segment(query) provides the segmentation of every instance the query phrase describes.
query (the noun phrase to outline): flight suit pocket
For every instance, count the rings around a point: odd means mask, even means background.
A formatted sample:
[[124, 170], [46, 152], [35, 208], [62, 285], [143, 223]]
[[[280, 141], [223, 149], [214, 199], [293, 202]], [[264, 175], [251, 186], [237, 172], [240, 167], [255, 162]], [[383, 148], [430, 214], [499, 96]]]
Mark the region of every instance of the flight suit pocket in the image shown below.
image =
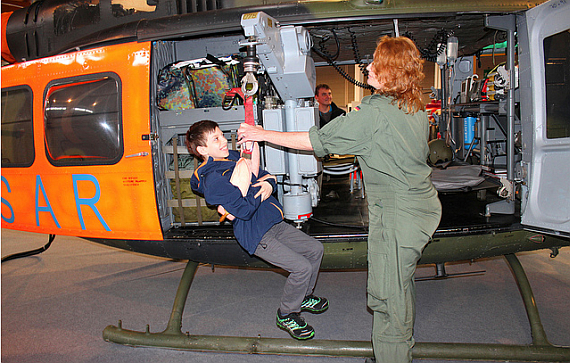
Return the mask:
[[385, 306], [385, 301], [389, 296], [387, 268], [388, 268], [388, 258], [386, 254], [369, 251], [368, 254], [368, 280], [367, 284], [368, 302], [368, 306], [375, 311], [381, 310], [381, 308]]
[[[369, 212], [370, 218], [368, 242], [368, 286], [367, 291], [370, 299], [387, 299], [387, 271], [389, 247], [388, 244], [389, 239], [386, 235], [387, 231], [384, 221], [386, 212], [383, 207], [381, 201], [370, 205]], [[374, 308], [369, 304], [372, 310]]]

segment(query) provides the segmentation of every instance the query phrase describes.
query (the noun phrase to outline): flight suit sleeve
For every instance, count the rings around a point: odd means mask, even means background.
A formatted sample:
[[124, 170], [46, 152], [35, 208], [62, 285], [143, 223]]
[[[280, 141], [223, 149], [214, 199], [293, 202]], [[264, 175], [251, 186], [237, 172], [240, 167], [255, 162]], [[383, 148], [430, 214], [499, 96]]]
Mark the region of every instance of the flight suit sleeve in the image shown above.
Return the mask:
[[315, 155], [319, 157], [323, 157], [328, 154], [351, 155], [366, 155], [370, 152], [371, 138], [374, 133], [371, 126], [378, 117], [378, 111], [373, 107], [363, 103], [360, 108], [349, 113], [347, 115], [338, 117], [332, 120], [321, 129], [313, 126], [309, 131], [309, 136]]

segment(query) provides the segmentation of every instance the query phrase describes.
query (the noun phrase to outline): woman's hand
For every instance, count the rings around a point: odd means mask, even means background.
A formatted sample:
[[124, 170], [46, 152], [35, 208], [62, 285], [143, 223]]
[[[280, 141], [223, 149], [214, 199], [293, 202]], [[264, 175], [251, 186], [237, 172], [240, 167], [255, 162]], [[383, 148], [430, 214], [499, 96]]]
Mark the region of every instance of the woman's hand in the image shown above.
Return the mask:
[[237, 132], [238, 136], [238, 144], [240, 145], [246, 142], [253, 141], [264, 141], [264, 135], [265, 131], [262, 126], [259, 125], [255, 126], [244, 123], [243, 122]]

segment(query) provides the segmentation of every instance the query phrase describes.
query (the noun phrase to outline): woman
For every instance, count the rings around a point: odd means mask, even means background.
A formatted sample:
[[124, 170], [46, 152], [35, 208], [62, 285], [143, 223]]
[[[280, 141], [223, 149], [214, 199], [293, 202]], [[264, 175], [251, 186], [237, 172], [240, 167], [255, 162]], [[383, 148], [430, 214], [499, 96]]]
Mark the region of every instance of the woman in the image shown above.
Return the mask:
[[375, 88], [375, 94], [362, 99], [361, 105], [347, 115], [336, 118], [320, 130], [314, 127], [307, 132], [277, 132], [243, 124], [237, 132], [242, 141], [265, 141], [291, 148], [314, 151], [320, 157], [330, 153], [356, 155], [362, 170], [368, 197], [369, 215], [368, 259], [368, 305], [374, 312], [372, 340], [375, 356], [379, 362], [411, 362], [412, 358], [415, 293], [414, 280], [415, 268], [423, 249], [439, 224], [441, 213], [441, 206], [430, 178], [431, 168], [427, 165], [429, 124], [421, 98], [422, 63], [419, 52], [412, 41], [404, 37], [391, 38], [386, 36], [381, 38], [374, 53], [374, 60], [367, 68], [369, 72], [368, 84]]

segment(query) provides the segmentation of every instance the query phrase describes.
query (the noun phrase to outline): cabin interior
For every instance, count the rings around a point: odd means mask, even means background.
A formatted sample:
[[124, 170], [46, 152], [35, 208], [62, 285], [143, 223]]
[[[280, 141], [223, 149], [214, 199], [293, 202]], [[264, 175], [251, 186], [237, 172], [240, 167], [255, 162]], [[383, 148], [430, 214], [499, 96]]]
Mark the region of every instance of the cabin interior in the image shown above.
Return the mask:
[[[443, 219], [437, 233], [441, 235], [513, 228], [519, 220], [518, 207], [513, 211], [490, 215], [486, 209], [489, 204], [503, 200], [504, 186], [499, 179], [506, 174], [506, 123], [502, 96], [493, 97], [491, 92], [480, 92], [485, 80], [493, 80], [499, 67], [504, 66], [506, 59], [505, 44], [493, 44], [487, 50], [459, 57], [451, 74], [432, 57], [424, 62], [424, 99], [430, 115], [430, 140], [440, 140], [434, 147], [436, 157], [431, 162], [434, 172], [433, 179], [439, 192], [444, 209]], [[239, 58], [243, 51], [238, 44], [245, 38], [241, 35], [167, 42], [163, 41], [153, 43], [153, 73], [151, 89], [157, 89], [153, 99], [153, 127], [159, 135], [160, 147], [156, 151], [160, 164], [156, 179], [163, 230], [179, 229], [199, 225], [219, 225], [219, 216], [214, 208], [192, 192], [188, 181], [199, 162], [188, 153], [184, 143], [184, 135], [191, 123], [210, 118], [219, 123], [229, 142], [230, 148], [235, 148], [236, 132], [244, 118], [244, 106], [239, 98], [228, 106], [228, 99], [224, 100], [224, 95], [228, 88], [239, 87], [242, 73], [241, 64], [230, 60]], [[313, 209], [313, 215], [303, 226], [309, 233], [324, 234], [348, 232], [366, 233], [368, 222], [366, 192], [356, 158], [349, 155], [332, 155], [318, 162], [323, 166], [317, 178], [320, 187], [318, 206]], [[361, 45], [361, 58], [336, 61], [313, 54], [316, 67], [316, 84], [327, 83], [333, 91], [333, 101], [344, 110], [349, 111], [359, 104], [361, 98], [371, 92], [354, 84], [367, 82], [362, 70], [370, 60], [373, 48], [364, 50]], [[263, 124], [263, 110], [283, 107], [270, 80], [259, 75], [260, 95], [256, 101], [257, 122]], [[452, 88], [448, 96], [458, 107], [449, 112], [448, 123], [442, 118], [442, 83], [451, 82]], [[481, 114], [486, 122], [484, 136], [488, 151], [486, 157], [481, 158]], [[478, 107], [482, 102], [493, 107], [492, 112], [459, 108], [459, 105]], [[311, 29], [313, 38], [323, 40], [325, 29]], [[439, 150], [447, 129], [452, 145]], [[441, 34], [435, 33], [429, 42], [434, 43]], [[359, 47], [353, 37], [352, 48]], [[342, 44], [341, 49], [350, 48], [350, 44]], [[281, 183], [287, 185], [286, 180], [280, 179]], [[368, 35], [366, 44], [371, 45]]]

